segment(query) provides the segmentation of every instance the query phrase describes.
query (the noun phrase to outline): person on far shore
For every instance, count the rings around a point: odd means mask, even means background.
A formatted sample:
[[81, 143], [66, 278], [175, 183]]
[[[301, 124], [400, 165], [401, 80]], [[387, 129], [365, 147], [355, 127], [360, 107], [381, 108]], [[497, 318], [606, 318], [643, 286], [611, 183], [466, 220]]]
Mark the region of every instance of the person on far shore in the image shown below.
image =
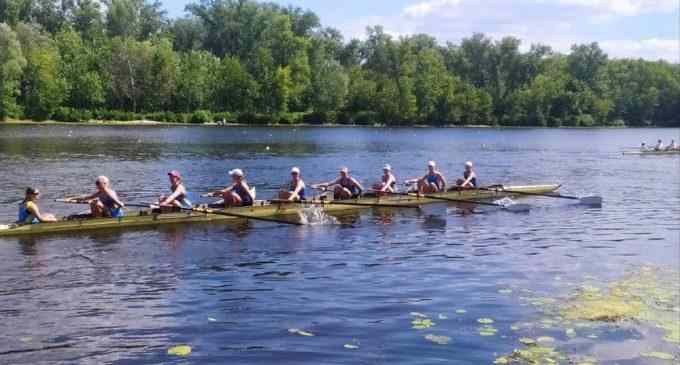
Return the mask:
[[465, 189], [472, 189], [477, 188], [477, 176], [473, 168], [473, 163], [469, 160], [465, 165], [465, 169], [463, 175], [463, 179], [457, 179], [457, 187]]
[[279, 195], [279, 199], [291, 201], [305, 201], [305, 184], [301, 177], [301, 170], [297, 167], [293, 167], [291, 170], [291, 179], [290, 183], [283, 188]]
[[37, 204], [38, 199], [40, 194], [39, 190], [31, 187], [26, 189], [24, 200], [19, 205], [19, 210], [17, 224], [27, 224], [48, 223], [57, 222], [57, 218], [53, 214], [41, 213]]
[[395, 193], [397, 189], [396, 187], [397, 185], [396, 179], [392, 172], [391, 166], [389, 164], [385, 164], [383, 168], [383, 175], [379, 183], [374, 184], [373, 189], [378, 195], [383, 195], [386, 193]]
[[655, 151], [663, 151], [664, 149], [663, 141], [660, 138], [654, 148]]

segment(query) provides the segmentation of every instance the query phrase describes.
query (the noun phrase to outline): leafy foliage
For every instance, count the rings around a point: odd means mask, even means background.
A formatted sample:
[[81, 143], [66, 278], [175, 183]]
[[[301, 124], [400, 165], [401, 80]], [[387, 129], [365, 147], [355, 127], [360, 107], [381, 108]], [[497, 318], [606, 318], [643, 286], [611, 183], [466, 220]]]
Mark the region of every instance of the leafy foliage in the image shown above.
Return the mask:
[[680, 126], [680, 65], [661, 62], [609, 59], [597, 43], [574, 45], [568, 56], [553, 52], [548, 46], [536, 44], [523, 53], [520, 39], [511, 37], [495, 40], [477, 33], [457, 44], [441, 44], [426, 34], [392, 37], [379, 26], [368, 28], [365, 40], [344, 40], [339, 30], [323, 27], [315, 13], [300, 8], [250, 0], [204, 0], [188, 5], [186, 18], [168, 19], [158, 0], [106, 0], [103, 7], [96, 0], [0, 0], [0, 120], [8, 117], [78, 121], [94, 118], [123, 120], [145, 118], [182, 123], [221, 120], [255, 123], [319, 123], [542, 126]]

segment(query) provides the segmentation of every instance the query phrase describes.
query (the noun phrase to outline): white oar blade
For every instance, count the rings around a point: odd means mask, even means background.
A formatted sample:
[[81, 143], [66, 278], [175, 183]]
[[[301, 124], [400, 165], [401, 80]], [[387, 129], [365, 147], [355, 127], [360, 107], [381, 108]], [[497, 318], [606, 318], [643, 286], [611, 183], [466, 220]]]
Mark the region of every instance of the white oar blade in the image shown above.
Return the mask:
[[531, 210], [531, 206], [527, 204], [514, 204], [506, 206], [505, 205], [505, 209], [511, 212], [520, 213], [524, 212], [528, 212]]
[[596, 196], [591, 196], [587, 197], [584, 197], [580, 199], [580, 204], [584, 205], [597, 207], [602, 206], [603, 201], [602, 197]]

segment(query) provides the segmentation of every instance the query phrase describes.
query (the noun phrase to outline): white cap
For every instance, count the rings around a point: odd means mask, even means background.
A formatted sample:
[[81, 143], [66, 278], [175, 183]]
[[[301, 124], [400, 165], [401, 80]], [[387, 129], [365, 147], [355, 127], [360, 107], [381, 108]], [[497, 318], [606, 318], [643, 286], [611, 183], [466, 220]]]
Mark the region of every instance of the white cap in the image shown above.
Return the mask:
[[472, 165], [474, 164], [470, 161], [467, 161], [465, 164], [465, 166], [470, 167], [474, 166]]
[[237, 168], [229, 171], [229, 175], [233, 176], [237, 176], [242, 177], [244, 176], [244, 174], [242, 170]]
[[391, 165], [389, 164], [385, 164], [383, 168], [383, 170], [387, 170], [391, 171]]
[[298, 167], [294, 167], [291, 169], [291, 173], [295, 173], [300, 174], [300, 169]]
[[347, 173], [349, 173], [349, 169], [346, 167], [342, 167], [340, 170], [340, 172]]
[[435, 161], [429, 161], [428, 164], [429, 167], [436, 167], [436, 165]]

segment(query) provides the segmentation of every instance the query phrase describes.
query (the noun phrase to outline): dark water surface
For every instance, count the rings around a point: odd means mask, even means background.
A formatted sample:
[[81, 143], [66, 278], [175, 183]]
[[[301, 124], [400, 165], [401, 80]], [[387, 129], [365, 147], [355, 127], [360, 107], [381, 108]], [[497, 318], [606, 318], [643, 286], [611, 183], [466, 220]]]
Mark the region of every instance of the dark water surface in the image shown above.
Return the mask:
[[[461, 215], [455, 207], [433, 212], [368, 210], [340, 218], [341, 224], [295, 227], [255, 222], [171, 227], [0, 240], [0, 364], [76, 363], [95, 364], [211, 363], [362, 364], [487, 364], [519, 347], [518, 337], [543, 335], [539, 332], [515, 333], [514, 324], [540, 317], [539, 310], [521, 300], [523, 291], [558, 296], [586, 280], [607, 283], [644, 265], [677, 269], [680, 264], [680, 158], [676, 156], [621, 156], [621, 149], [660, 139], [680, 139], [678, 129], [590, 130], [396, 129], [306, 129], [164, 127], [0, 126], [0, 222], [14, 221], [17, 202], [28, 184], [42, 189], [42, 210], [67, 215], [83, 208], [52, 203], [53, 198], [91, 191], [96, 174], [111, 176], [113, 187], [128, 201], [147, 201], [167, 189], [167, 170], [181, 170], [190, 189], [198, 193], [225, 185], [227, 169], [242, 167], [261, 198], [269, 198], [286, 179], [291, 166], [300, 166], [307, 183], [334, 178], [340, 165], [347, 165], [366, 186], [378, 179], [383, 163], [390, 162], [400, 180], [422, 174], [427, 160], [434, 158], [452, 181], [466, 160], [475, 160], [482, 183], [526, 184], [560, 182], [564, 194], [604, 196], [602, 209], [591, 209], [556, 199], [522, 199], [535, 207], [528, 215], [478, 208], [479, 214]], [[637, 328], [569, 342], [554, 334], [557, 350], [596, 357], [600, 364], [666, 364], [670, 361], [645, 358], [626, 350], [632, 341], [641, 344], [641, 351], [662, 351], [677, 356], [678, 345], [654, 340], [660, 335]], [[478, 318], [493, 318], [497, 334], [480, 336]], [[167, 349], [180, 343], [192, 346], [189, 357], [168, 356]], [[413, 329], [412, 320], [427, 315], [436, 325], [426, 329]], [[446, 336], [451, 342], [442, 346], [426, 339], [425, 335]], [[290, 333], [290, 329], [300, 329], [315, 336]], [[625, 344], [605, 351], [602, 346]]]

